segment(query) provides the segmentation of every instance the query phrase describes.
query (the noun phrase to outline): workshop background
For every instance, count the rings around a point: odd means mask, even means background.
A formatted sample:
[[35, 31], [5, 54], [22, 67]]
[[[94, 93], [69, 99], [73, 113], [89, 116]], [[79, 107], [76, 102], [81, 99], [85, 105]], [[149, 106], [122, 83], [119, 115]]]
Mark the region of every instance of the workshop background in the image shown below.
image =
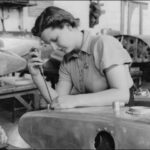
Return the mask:
[[[40, 108], [42, 98], [40, 94], [32, 81], [32, 79], [22, 59], [23, 58], [27, 59], [29, 50], [32, 46], [41, 46], [44, 50], [42, 56], [45, 62], [48, 60], [47, 55], [48, 51], [51, 47], [42, 43], [39, 39], [33, 36], [30, 32], [36, 18], [47, 6], [58, 6], [72, 13], [75, 17], [79, 19], [80, 29], [88, 29], [94, 34], [107, 34], [113, 36], [119, 40], [128, 51], [133, 59], [133, 63], [131, 67], [131, 73], [135, 83], [136, 94], [141, 92], [145, 96], [149, 96], [150, 82], [150, 6], [150, 2], [142, 0], [102, 1], [104, 0], [91, 0], [75, 1], [69, 0], [65, 1], [53, 0], [0, 0], [0, 72], [0, 124], [5, 130], [9, 138], [9, 145], [8, 149], [11, 149], [19, 147], [28, 147], [28, 145], [23, 141], [14, 137], [13, 133], [17, 128], [18, 119], [19, 119], [21, 115], [28, 111], [33, 111]], [[9, 64], [5, 65], [4, 62], [4, 58], [9, 58], [4, 52], [5, 50], [9, 53], [14, 53], [17, 61], [15, 66], [9, 68]], [[48, 56], [53, 58], [59, 66], [59, 60], [61, 60], [62, 54], [57, 54], [51, 50], [51, 52]], [[57, 72], [53, 75], [48, 75], [48, 71], [46, 69], [45, 73], [55, 86], [56, 79], [55, 79]], [[13, 58], [10, 58], [14, 62]]]

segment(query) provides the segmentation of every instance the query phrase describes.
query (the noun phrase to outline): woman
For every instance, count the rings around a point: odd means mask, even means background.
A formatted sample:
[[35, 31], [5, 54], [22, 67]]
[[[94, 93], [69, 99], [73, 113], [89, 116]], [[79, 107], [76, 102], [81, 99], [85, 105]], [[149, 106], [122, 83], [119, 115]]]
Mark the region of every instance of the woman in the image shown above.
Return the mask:
[[[63, 51], [67, 55], [65, 55], [60, 67], [59, 72], [59, 80], [56, 89], [54, 90], [49, 86], [49, 90], [52, 96], [52, 105], [51, 105], [54, 109], [67, 108], [71, 108], [83, 106], [98, 106], [111, 105], [113, 101], [118, 101], [128, 103], [130, 95], [129, 89], [133, 86], [133, 82], [129, 72], [129, 66], [131, 63], [131, 59], [129, 55], [119, 42], [114, 38], [110, 36], [93, 36], [87, 31], [82, 31], [78, 30], [78, 23], [74, 17], [68, 12], [64, 10], [57, 7], [52, 6], [45, 9], [36, 20], [35, 25], [32, 30], [33, 35], [38, 36], [46, 43], [52, 45], [55, 50]], [[39, 56], [38, 50], [30, 53], [31, 58], [28, 62], [28, 67], [33, 79], [33, 80], [41, 92], [46, 101], [49, 103], [50, 97], [48, 93], [46, 88], [45, 83], [40, 73], [39, 67], [43, 63]], [[74, 90], [77, 94], [72, 94]], [[38, 57], [31, 57], [35, 55]]]

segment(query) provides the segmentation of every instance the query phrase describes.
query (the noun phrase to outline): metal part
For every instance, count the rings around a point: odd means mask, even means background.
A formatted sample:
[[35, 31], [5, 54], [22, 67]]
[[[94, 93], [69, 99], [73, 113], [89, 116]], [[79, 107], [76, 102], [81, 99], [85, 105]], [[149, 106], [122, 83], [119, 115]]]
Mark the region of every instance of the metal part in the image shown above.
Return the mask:
[[103, 130], [101, 131], [96, 135], [95, 140], [94, 147], [95, 145], [96, 150], [103, 150], [101, 149], [114, 150], [115, 148], [115, 143], [113, 138], [111, 134], [106, 131]]
[[123, 46], [129, 53], [133, 60], [133, 62], [149, 62], [150, 60], [150, 36], [144, 35], [134, 35], [136, 36], [130, 35], [117, 35], [113, 36], [115, 37], [121, 42]]
[[[29, 112], [22, 116], [19, 122], [19, 132], [22, 137], [32, 148], [37, 149], [44, 149], [48, 148], [55, 149], [95, 149], [93, 142], [98, 134], [98, 138], [102, 136], [104, 143], [108, 143], [111, 149], [113, 146], [117, 149], [149, 149], [150, 147], [149, 138], [150, 140], [150, 114], [138, 115], [133, 115], [126, 113], [129, 108], [127, 107], [121, 107], [119, 116], [117, 116], [111, 107], [89, 107], [87, 108], [80, 108], [60, 110], [53, 110], [55, 111], [48, 110]], [[114, 145], [112, 144], [114, 140]]]
[[118, 101], [114, 101], [116, 102], [113, 102], [112, 106], [114, 111], [118, 111], [116, 112], [120, 111], [120, 102]]

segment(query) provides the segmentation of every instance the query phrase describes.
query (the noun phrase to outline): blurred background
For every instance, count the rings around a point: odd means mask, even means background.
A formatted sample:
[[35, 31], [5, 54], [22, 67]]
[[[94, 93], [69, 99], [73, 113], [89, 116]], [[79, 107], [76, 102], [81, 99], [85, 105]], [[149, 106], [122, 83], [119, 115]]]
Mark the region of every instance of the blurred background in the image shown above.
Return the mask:
[[[130, 70], [135, 84], [135, 104], [139, 105], [138, 101], [144, 105], [150, 105], [149, 101], [150, 97], [149, 91], [150, 89], [150, 19], [150, 2], [142, 0], [119, 0], [115, 1], [91, 0], [76, 1], [72, 0], [29, 0], [0, 0], [0, 124], [4, 129], [8, 136], [9, 146], [7, 145], [8, 150], [19, 147], [25, 148], [29, 147], [19, 136], [17, 129], [18, 121], [21, 115], [28, 111], [31, 111], [45, 108], [45, 105], [40, 94], [35, 86], [29, 73], [26, 64], [28, 57], [29, 50], [33, 47], [36, 47], [42, 50], [41, 58], [46, 62], [43, 66], [45, 75], [47, 81], [51, 81], [54, 88], [58, 80], [58, 71], [60, 63], [64, 54], [61, 52], [54, 51], [51, 46], [44, 43], [38, 37], [34, 37], [30, 32], [38, 15], [48, 6], [58, 6], [72, 13], [79, 21], [79, 30], [85, 29], [89, 30], [95, 35], [109, 35], [114, 37], [120, 41], [123, 46], [129, 53], [133, 60]], [[16, 140], [13, 139], [17, 136]], [[5, 146], [1, 145], [0, 148]], [[138, 97], [139, 95], [144, 97]]]

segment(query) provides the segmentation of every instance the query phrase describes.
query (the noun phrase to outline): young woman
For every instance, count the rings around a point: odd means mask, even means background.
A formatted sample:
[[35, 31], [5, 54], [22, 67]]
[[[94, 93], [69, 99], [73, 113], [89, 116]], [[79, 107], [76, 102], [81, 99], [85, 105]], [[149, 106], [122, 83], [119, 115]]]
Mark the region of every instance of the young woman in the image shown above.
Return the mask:
[[[59, 72], [59, 80], [57, 86], [55, 90], [50, 87], [49, 86], [49, 90], [52, 96], [52, 106], [54, 109], [67, 108], [71, 108], [83, 106], [97, 106], [112, 105], [112, 102], [117, 101], [128, 103], [130, 95], [129, 89], [133, 86], [133, 82], [129, 72], [129, 66], [131, 63], [131, 59], [128, 53], [116, 39], [110, 36], [105, 35], [101, 36], [95, 36], [91, 35], [89, 31], [80, 31], [78, 28], [78, 23], [76, 19], [68, 12], [60, 8], [52, 6], [45, 9], [36, 20], [35, 25], [32, 30], [33, 35], [38, 36], [46, 43], [52, 45], [55, 50], [63, 51], [67, 55], [65, 55], [60, 67]], [[28, 62], [28, 67], [33, 79], [33, 80], [41, 92], [46, 101], [49, 102], [50, 100], [44, 81], [41, 75], [39, 67], [43, 63], [39, 56], [39, 53], [36, 51], [30, 53], [30, 56], [35, 55], [38, 57], [31, 57]], [[77, 94], [72, 94], [75, 92]]]

